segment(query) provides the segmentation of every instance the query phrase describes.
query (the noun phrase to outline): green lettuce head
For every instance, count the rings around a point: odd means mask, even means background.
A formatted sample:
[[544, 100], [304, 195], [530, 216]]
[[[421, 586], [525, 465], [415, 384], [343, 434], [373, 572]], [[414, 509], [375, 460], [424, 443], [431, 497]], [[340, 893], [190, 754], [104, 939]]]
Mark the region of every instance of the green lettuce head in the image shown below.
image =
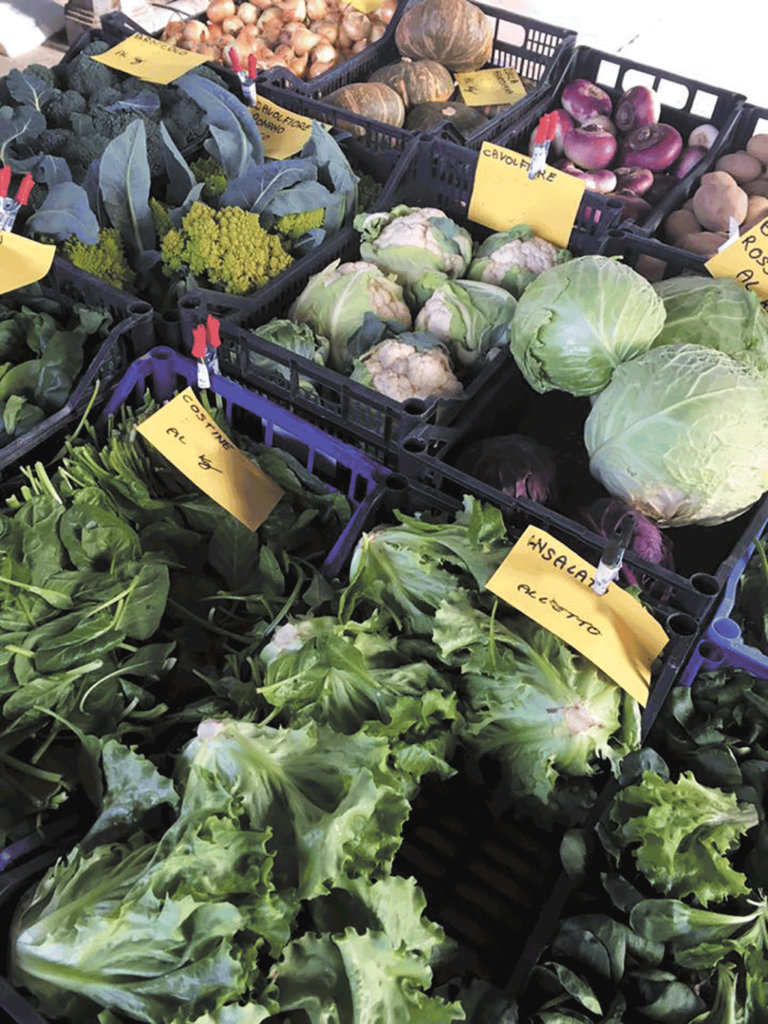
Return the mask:
[[584, 256], [544, 270], [526, 289], [519, 300], [512, 324], [510, 347], [519, 368], [532, 388], [538, 392], [561, 390], [577, 396], [596, 395], [606, 387], [615, 368], [620, 364], [647, 351], [662, 329], [665, 319], [664, 304], [650, 283], [626, 265], [603, 256]]
[[418, 314], [415, 323], [417, 330], [425, 330], [438, 337], [447, 347], [457, 365], [469, 365], [485, 359], [493, 349], [509, 344], [510, 327], [517, 303], [513, 296], [503, 288], [481, 282], [465, 280], [450, 281], [435, 272], [424, 276], [416, 289], [419, 294], [429, 295]]
[[518, 298], [539, 274], [550, 267], [569, 261], [572, 257], [568, 250], [559, 248], [552, 243], [535, 235], [534, 231], [526, 225], [516, 225], [510, 229], [492, 234], [479, 246], [467, 273], [468, 278], [475, 281], [482, 281], [502, 287]]
[[691, 343], [717, 349], [760, 371], [768, 370], [768, 318], [763, 311], [758, 296], [731, 278], [714, 279], [692, 276], [669, 278], [654, 285], [654, 289], [663, 301], [666, 313], [664, 326], [654, 342], [653, 347], [670, 344]]
[[363, 324], [366, 313], [373, 313], [379, 320], [400, 322], [408, 329], [412, 323], [410, 311], [404, 300], [402, 286], [372, 263], [363, 261], [342, 263], [337, 259], [319, 273], [312, 276], [289, 310], [290, 320], [309, 325], [315, 333], [327, 338], [330, 344], [329, 365], [340, 373], [345, 369], [347, 341]]
[[375, 263], [385, 273], [394, 275], [402, 286], [416, 284], [427, 272], [436, 271], [450, 278], [459, 278], [464, 275], [472, 256], [473, 243], [469, 232], [457, 224], [441, 210], [427, 207], [417, 208], [401, 205], [386, 212], [358, 215], [354, 222], [355, 229], [360, 233], [360, 254], [362, 259]]
[[717, 525], [735, 518], [757, 501], [768, 486], [768, 377], [749, 370], [726, 354], [696, 344], [665, 345], [618, 366], [608, 387], [595, 399], [585, 424], [584, 438], [592, 473], [614, 497], [620, 498], [661, 526]]

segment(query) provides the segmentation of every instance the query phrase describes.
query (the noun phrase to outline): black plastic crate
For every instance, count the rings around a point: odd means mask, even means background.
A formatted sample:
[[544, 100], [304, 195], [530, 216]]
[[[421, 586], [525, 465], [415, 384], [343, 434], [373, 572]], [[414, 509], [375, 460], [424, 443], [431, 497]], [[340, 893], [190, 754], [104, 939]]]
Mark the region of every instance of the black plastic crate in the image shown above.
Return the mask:
[[[520, 152], [528, 152], [531, 135], [541, 115], [561, 106], [562, 87], [573, 79], [584, 78], [600, 86], [610, 95], [615, 104], [625, 90], [635, 85], [646, 85], [657, 91], [661, 102], [660, 121], [670, 124], [680, 132], [685, 143], [693, 128], [705, 123], [712, 123], [719, 131], [717, 142], [707, 155], [658, 202], [640, 223], [632, 223], [631, 228], [644, 236], [652, 234], [669, 212], [684, 201], [693, 184], [713, 163], [732, 137], [745, 97], [740, 94], [688, 78], [681, 75], [629, 60], [621, 56], [583, 46], [578, 46], [572, 51], [569, 62], [549, 103], [542, 106], [522, 124], [495, 140], [498, 144]], [[599, 204], [609, 197], [588, 190], [584, 198]]]
[[[492, 52], [486, 68], [513, 68], [528, 85], [527, 94], [515, 103], [510, 110], [498, 114], [468, 136], [463, 144], [477, 150], [483, 140], [494, 140], [522, 119], [557, 87], [576, 42], [576, 31], [548, 24], [499, 7], [478, 3], [478, 7], [494, 21], [494, 39]], [[383, 38], [379, 43], [314, 80], [304, 81], [287, 72], [274, 76], [270, 81], [283, 89], [299, 92], [312, 99], [321, 100], [337, 89], [348, 84], [367, 81], [373, 72], [402, 59], [392, 32]], [[371, 145], [377, 144], [377, 133], [382, 123], [366, 119], [372, 133]], [[441, 137], [446, 135], [446, 121], [428, 132]], [[455, 136], [453, 129], [447, 129], [447, 137], [453, 140]], [[420, 133], [405, 132], [411, 138]], [[404, 10], [413, 5], [400, 3]]]
[[110, 310], [114, 319], [108, 334], [95, 351], [92, 345], [85, 349], [84, 369], [68, 400], [61, 409], [0, 449], [0, 478], [4, 478], [20, 464], [34, 456], [48, 442], [75, 427], [93, 396], [99, 407], [132, 360], [154, 342], [153, 310], [147, 303], [126, 294], [73, 267], [56, 256], [51, 270], [41, 283], [43, 296], [57, 302], [67, 312], [77, 303]]
[[[603, 540], [576, 521], [577, 510], [608, 494], [589, 472], [589, 460], [583, 442], [583, 426], [590, 409], [590, 400], [555, 391], [539, 395], [531, 389], [514, 363], [484, 396], [483, 403], [467, 407], [461, 419], [451, 426], [428, 426], [412, 434], [403, 444], [399, 471], [440, 495], [457, 496], [467, 487], [478, 488], [497, 505], [509, 501], [498, 488], [488, 487], [454, 467], [463, 447], [486, 437], [515, 433], [526, 435], [553, 450], [558, 474], [558, 494], [552, 509], [522, 498], [512, 501], [546, 529], [545, 522], [552, 521], [575, 544], [604, 544]], [[693, 617], [701, 630], [714, 610], [731, 571], [768, 518], [768, 496], [730, 522], [715, 527], [693, 526], [679, 527], [666, 531], [674, 546], [675, 572], [667, 570], [627, 553], [624, 561], [638, 573], [651, 579], [655, 589], [672, 588], [665, 604]]]
[[[182, 334], [187, 351], [192, 347], [192, 331], [211, 314], [221, 321], [221, 361], [223, 371], [247, 382], [324, 428], [359, 446], [390, 467], [397, 463], [403, 438], [419, 424], [449, 422], [474, 402], [482, 402], [484, 389], [512, 359], [505, 349], [483, 368], [458, 399], [411, 400], [402, 404], [316, 363], [261, 340], [256, 329], [271, 320], [286, 315], [291, 303], [302, 291], [309, 278], [337, 259], [344, 263], [359, 259], [359, 235], [350, 227], [259, 290], [253, 297], [232, 297], [208, 290], [195, 291], [179, 300]], [[462, 146], [436, 139], [421, 139], [411, 143], [372, 209], [385, 211], [397, 204], [437, 207], [484, 239], [490, 230], [466, 220], [478, 154]], [[577, 252], [597, 251], [603, 240], [596, 224], [583, 221], [572, 232], [571, 243]], [[273, 360], [283, 369], [272, 373], [249, 366], [250, 353]], [[302, 380], [314, 384], [314, 392], [302, 386]]]

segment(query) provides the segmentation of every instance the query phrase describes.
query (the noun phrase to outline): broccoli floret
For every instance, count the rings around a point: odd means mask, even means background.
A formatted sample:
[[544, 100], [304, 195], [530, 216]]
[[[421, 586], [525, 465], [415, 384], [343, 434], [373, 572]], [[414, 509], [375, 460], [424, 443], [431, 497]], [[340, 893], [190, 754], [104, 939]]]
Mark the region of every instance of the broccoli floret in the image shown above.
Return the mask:
[[73, 114], [85, 114], [87, 107], [87, 103], [85, 99], [80, 93], [71, 90], [63, 92], [59, 92], [45, 108], [45, 115], [48, 126], [58, 128], [72, 128], [71, 118]]
[[238, 295], [245, 294], [263, 285], [292, 263], [292, 258], [284, 249], [278, 236], [269, 234], [261, 227], [258, 215], [236, 207], [214, 210], [202, 203], [194, 203], [184, 218], [180, 230], [173, 229], [166, 234], [162, 242], [161, 251], [165, 273], [170, 277], [174, 272], [188, 268], [193, 275], [207, 278], [212, 285], [218, 285], [231, 294]]
[[188, 72], [188, 73], [198, 75], [201, 77], [206, 78], [220, 86], [223, 84], [222, 76], [217, 73], [214, 69], [205, 65], [200, 65]]
[[116, 72], [102, 64], [90, 59], [90, 56], [105, 52], [110, 47], [102, 42], [91, 42], [69, 63], [62, 66], [66, 68], [64, 75], [67, 88], [80, 93], [86, 97], [95, 95], [97, 99], [101, 91], [119, 85], [121, 79]]
[[125, 99], [124, 95], [118, 88], [107, 88], [100, 93], [98, 97], [98, 103], [100, 107], [106, 107]]
[[36, 139], [27, 143], [28, 147], [35, 153], [46, 154], [53, 156], [60, 156], [72, 135], [70, 131], [64, 128], [47, 128], [40, 133]]
[[95, 133], [109, 141], [122, 134], [132, 122], [140, 119], [144, 122], [146, 134], [147, 154], [151, 175], [155, 176], [162, 173], [164, 169], [164, 164], [159, 123], [133, 110], [106, 111], [100, 107], [92, 107], [91, 114]]
[[74, 182], [79, 184], [83, 181], [92, 162], [102, 156], [105, 148], [110, 140], [95, 133], [86, 134], [74, 133], [69, 136], [60, 153], [67, 161]]
[[154, 197], [151, 197], [149, 202], [150, 210], [155, 229], [157, 234], [158, 244], [161, 243], [166, 234], [173, 228], [173, 226], [168, 209]]
[[201, 108], [187, 97], [182, 94], [177, 99], [164, 113], [163, 118], [167, 129], [177, 147], [181, 150], [200, 142], [208, 134], [208, 126]]
[[24, 74], [36, 77], [50, 87], [55, 88], [56, 84], [55, 77], [52, 68], [38, 63], [31, 63], [24, 70]]
[[190, 164], [190, 168], [197, 182], [205, 185], [202, 195], [203, 200], [208, 203], [212, 203], [222, 195], [227, 187], [227, 179], [222, 166], [215, 158], [208, 156], [197, 160]]
[[323, 223], [325, 212], [324, 207], [314, 210], [284, 215], [275, 222], [274, 229], [279, 235], [291, 240], [296, 240], [309, 231], [321, 227]]
[[100, 230], [98, 242], [91, 245], [82, 243], [74, 235], [64, 242], [62, 248], [63, 255], [75, 266], [104, 280], [110, 284], [124, 291], [131, 291], [135, 281], [135, 275], [128, 263], [120, 234], [116, 229], [108, 228]]

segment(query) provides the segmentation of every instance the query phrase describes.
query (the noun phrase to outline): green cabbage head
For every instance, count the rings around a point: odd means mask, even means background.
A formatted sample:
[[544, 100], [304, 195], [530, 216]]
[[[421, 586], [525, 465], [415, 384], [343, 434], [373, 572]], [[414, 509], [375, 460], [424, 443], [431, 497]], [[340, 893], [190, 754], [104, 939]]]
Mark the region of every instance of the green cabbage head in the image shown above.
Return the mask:
[[577, 396], [596, 395], [605, 388], [618, 365], [648, 350], [664, 325], [665, 315], [664, 305], [650, 283], [626, 265], [603, 256], [584, 256], [547, 269], [531, 282], [520, 297], [512, 323], [510, 347], [519, 368], [532, 388], [538, 392], [561, 390]]
[[746, 369], [741, 363], [718, 350], [692, 344], [662, 346], [618, 366], [608, 387], [596, 397], [586, 421], [584, 437], [592, 473], [613, 496], [620, 498], [662, 526], [717, 525], [735, 518], [757, 501], [768, 486], [768, 376]]

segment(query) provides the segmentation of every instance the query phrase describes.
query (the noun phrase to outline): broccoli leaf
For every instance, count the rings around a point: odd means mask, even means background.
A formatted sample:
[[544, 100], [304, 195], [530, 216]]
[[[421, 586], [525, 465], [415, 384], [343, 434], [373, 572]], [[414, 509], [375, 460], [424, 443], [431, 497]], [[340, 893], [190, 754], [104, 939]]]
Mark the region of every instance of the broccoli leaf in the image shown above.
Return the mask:
[[320, 208], [327, 208], [333, 204], [334, 198], [325, 186], [316, 181], [305, 181], [301, 188], [285, 189], [277, 193], [269, 202], [264, 212], [268, 213], [277, 218], [290, 214], [301, 213]]
[[15, 173], [31, 173], [36, 182], [43, 182], [49, 190], [58, 184], [71, 181], [72, 177], [66, 160], [61, 157], [56, 157], [46, 154], [39, 154], [23, 159], [10, 158], [9, 164]]
[[145, 124], [140, 118], [130, 124], [124, 132], [109, 143], [101, 158], [99, 173], [99, 185], [105, 209], [113, 226], [118, 229], [126, 244], [136, 252], [153, 249], [155, 245], [155, 230], [149, 206], [151, 177], [147, 153]]
[[101, 108], [109, 112], [126, 111], [124, 110], [133, 111], [146, 115], [151, 115], [159, 111], [161, 105], [159, 95], [154, 90], [146, 89], [141, 89], [138, 93], [125, 99], [120, 100]]
[[12, 143], [17, 143], [36, 138], [46, 127], [46, 120], [42, 113], [32, 107], [22, 106], [15, 111], [8, 107], [0, 108], [0, 163], [8, 163], [13, 154], [11, 147]]
[[239, 206], [252, 212], [259, 213], [266, 209], [273, 196], [282, 189], [287, 189], [301, 182], [316, 180], [318, 170], [312, 161], [296, 160], [276, 161], [251, 168], [245, 175], [230, 181], [220, 200], [220, 206]]
[[38, 211], [29, 218], [26, 224], [26, 230], [33, 234], [45, 235], [61, 242], [74, 235], [85, 244], [95, 244], [99, 237], [99, 225], [96, 217], [90, 207], [86, 191], [81, 187], [71, 182], [63, 182], [52, 187]]
[[318, 179], [334, 191], [337, 201], [326, 206], [326, 214], [324, 225], [329, 234], [338, 230], [343, 224], [351, 222], [357, 211], [357, 188], [359, 179], [353, 172], [345, 155], [338, 143], [327, 130], [315, 121], [312, 126], [312, 133], [300, 156], [313, 158], [318, 166]]
[[161, 143], [166, 172], [168, 177], [167, 202], [172, 205], [182, 205], [189, 193], [196, 184], [195, 178], [187, 162], [174, 142], [163, 122], [160, 126]]
[[244, 175], [252, 164], [264, 163], [263, 145], [255, 122], [244, 104], [221, 86], [201, 76], [188, 74], [177, 80], [176, 86], [201, 107], [210, 126], [213, 139], [206, 142], [206, 149], [220, 161], [229, 181]]
[[42, 111], [44, 105], [56, 95], [56, 91], [40, 79], [14, 68], [9, 73], [5, 79], [6, 86], [11, 96], [18, 104], [28, 106], [38, 111]]

